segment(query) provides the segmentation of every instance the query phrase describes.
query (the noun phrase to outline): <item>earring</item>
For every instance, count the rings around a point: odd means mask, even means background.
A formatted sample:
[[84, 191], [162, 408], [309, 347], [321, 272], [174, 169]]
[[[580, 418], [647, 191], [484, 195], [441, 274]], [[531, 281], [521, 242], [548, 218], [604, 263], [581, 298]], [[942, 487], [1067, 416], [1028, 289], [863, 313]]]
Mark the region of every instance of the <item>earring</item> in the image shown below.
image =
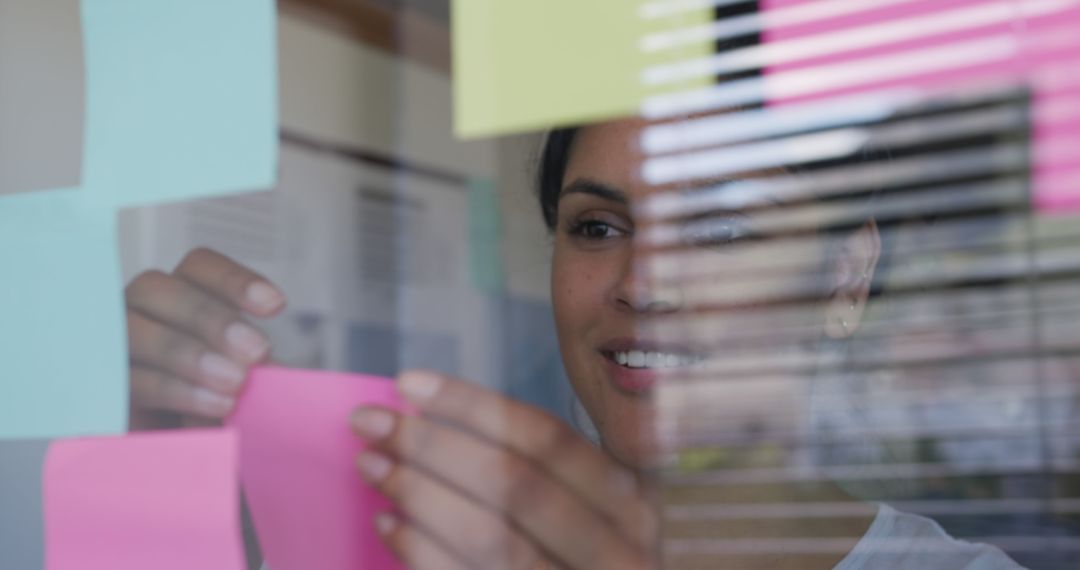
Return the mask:
[[846, 319], [841, 319], [840, 324], [845, 333], [849, 333], [849, 327], [848, 323]]

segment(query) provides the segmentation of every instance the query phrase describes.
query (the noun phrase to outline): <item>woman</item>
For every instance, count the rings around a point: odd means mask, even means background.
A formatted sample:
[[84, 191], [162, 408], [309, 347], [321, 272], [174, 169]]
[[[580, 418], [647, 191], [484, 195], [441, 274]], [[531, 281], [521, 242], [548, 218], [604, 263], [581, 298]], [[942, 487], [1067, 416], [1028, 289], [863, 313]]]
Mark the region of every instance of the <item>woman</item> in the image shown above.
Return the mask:
[[[376, 522], [387, 543], [412, 568], [525, 568], [628, 569], [653, 567], [660, 563], [657, 484], [651, 474], [663, 453], [656, 437], [656, 381], [689, 365], [712, 348], [702, 342], [726, 333], [666, 325], [702, 311], [693, 288], [646, 270], [673, 249], [696, 254], [698, 262], [714, 263], [728, 279], [727, 295], [766, 298], [804, 296], [808, 289], [822, 292], [797, 317], [821, 339], [843, 339], [857, 330], [881, 247], [872, 219], [839, 236], [811, 232], [795, 241], [786, 254], [803, 262], [772, 267], [768, 278], [740, 291], [739, 267], [761, 251], [749, 246], [755, 212], [725, 211], [711, 216], [705, 232], [690, 231], [676, 248], [644, 242], [664, 223], [643, 214], [648, 197], [681, 188], [649, 186], [637, 176], [643, 159], [637, 145], [644, 121], [625, 120], [551, 134], [540, 169], [540, 205], [554, 238], [551, 291], [563, 363], [577, 395], [600, 435], [598, 447], [548, 414], [465, 382], [428, 372], [405, 372], [398, 378], [401, 392], [423, 412], [408, 418], [383, 409], [359, 409], [352, 418], [356, 433], [376, 444], [356, 460], [361, 474], [397, 504], [403, 516], [384, 514]], [[132, 416], [135, 427], [174, 425], [180, 416], [216, 421], [229, 413], [248, 367], [268, 359], [271, 346], [243, 317], [271, 317], [285, 306], [284, 296], [263, 278], [217, 253], [201, 250], [190, 253], [172, 274], [153, 272], [139, 276], [127, 289], [132, 366]], [[822, 554], [773, 552], [730, 556], [724, 567], [813, 568], [1014, 568], [996, 549], [952, 541], [931, 521], [869, 506], [836, 524], [844, 547]], [[807, 525], [778, 520], [746, 528], [720, 528], [712, 538], [751, 538], [761, 535], [797, 537]], [[806, 494], [792, 488], [789, 500], [839, 501], [845, 496], [833, 487]], [[916, 540], [902, 550], [873, 548], [881, 539]]]

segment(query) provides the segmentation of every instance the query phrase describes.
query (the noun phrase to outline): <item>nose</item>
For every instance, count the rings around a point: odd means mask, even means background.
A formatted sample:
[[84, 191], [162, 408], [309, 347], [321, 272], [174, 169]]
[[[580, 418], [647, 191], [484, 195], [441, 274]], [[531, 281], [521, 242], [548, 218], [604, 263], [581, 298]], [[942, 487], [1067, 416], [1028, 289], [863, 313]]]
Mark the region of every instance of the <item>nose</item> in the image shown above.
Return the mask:
[[677, 282], [655, 274], [650, 270], [648, 262], [651, 255], [659, 255], [655, 252], [650, 253], [639, 250], [627, 257], [619, 283], [615, 290], [615, 302], [621, 310], [644, 315], [659, 315], [679, 312], [684, 306], [684, 297], [682, 289]]

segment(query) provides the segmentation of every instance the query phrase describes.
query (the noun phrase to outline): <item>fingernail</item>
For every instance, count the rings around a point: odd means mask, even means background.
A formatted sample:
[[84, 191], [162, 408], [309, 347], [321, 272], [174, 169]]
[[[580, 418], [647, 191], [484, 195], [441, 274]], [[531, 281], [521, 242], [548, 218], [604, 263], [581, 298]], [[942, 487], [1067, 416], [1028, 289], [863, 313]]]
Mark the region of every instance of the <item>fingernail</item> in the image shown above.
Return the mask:
[[226, 330], [226, 340], [233, 349], [241, 354], [250, 362], [257, 362], [266, 356], [269, 350], [269, 344], [259, 332], [245, 323], [238, 322], [230, 325]]
[[375, 518], [375, 526], [378, 533], [383, 536], [390, 534], [397, 526], [398, 522], [396, 517], [388, 513], [380, 513]]
[[232, 410], [234, 403], [233, 399], [202, 388], [195, 389], [194, 398], [196, 407], [202, 412], [215, 417], [221, 417], [226, 415]]
[[359, 410], [353, 414], [352, 423], [355, 429], [364, 439], [377, 440], [384, 438], [390, 434], [394, 427], [395, 419], [391, 413], [385, 410], [374, 408], [365, 408]]
[[237, 390], [242, 384], [244, 380], [244, 371], [230, 360], [216, 353], [206, 353], [199, 359], [199, 366], [202, 372], [208, 377], [215, 381], [217, 385], [228, 391], [233, 392]]
[[262, 281], [255, 281], [249, 285], [245, 293], [246, 298], [249, 303], [261, 311], [271, 311], [280, 307], [284, 302], [284, 295], [274, 287], [267, 283]]
[[399, 391], [407, 398], [415, 402], [420, 403], [424, 402], [432, 398], [442, 385], [443, 379], [439, 376], [431, 373], [414, 371], [404, 373], [399, 377], [398, 384]]
[[392, 464], [388, 458], [375, 452], [368, 451], [361, 454], [357, 459], [357, 465], [364, 479], [372, 483], [377, 483], [384, 479], [390, 471]]

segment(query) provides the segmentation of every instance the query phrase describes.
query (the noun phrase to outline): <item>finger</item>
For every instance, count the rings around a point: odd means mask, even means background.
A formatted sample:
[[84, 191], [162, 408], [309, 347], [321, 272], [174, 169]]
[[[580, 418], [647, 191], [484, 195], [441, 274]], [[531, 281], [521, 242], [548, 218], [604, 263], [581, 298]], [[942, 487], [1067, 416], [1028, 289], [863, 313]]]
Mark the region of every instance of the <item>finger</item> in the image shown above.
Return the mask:
[[197, 337], [214, 349], [229, 356], [235, 362], [244, 366], [263, 361], [268, 356], [270, 345], [264, 335], [241, 319], [238, 309], [221, 299], [181, 279], [158, 272], [149, 272], [141, 275], [129, 285], [126, 296], [129, 307], [163, 324], [179, 328]]
[[472, 568], [532, 569], [540, 556], [533, 545], [507, 524], [506, 520], [435, 478], [406, 464], [395, 462], [387, 456], [374, 451], [367, 451], [358, 457], [357, 464], [364, 478], [397, 505], [411, 522], [423, 529], [457, 558]]
[[[436, 500], [431, 492], [417, 491], [418, 469], [435, 474], [449, 486], [457, 489], [506, 519], [525, 532], [544, 548], [575, 568], [601, 568], [600, 563], [623, 562], [618, 568], [635, 568], [624, 563], [637, 559], [642, 547], [623, 536], [610, 519], [601, 515], [537, 465], [523, 457], [459, 429], [447, 426], [422, 416], [404, 416], [379, 408], [362, 408], [353, 415], [353, 425], [362, 437], [369, 439], [377, 448], [386, 450], [401, 459], [394, 472], [400, 477], [408, 479], [408, 485], [391, 481], [387, 493], [393, 499], [406, 502], [420, 500], [421, 510], [439, 511], [430, 504]], [[369, 469], [364, 473], [372, 483], [381, 484], [379, 469]], [[408, 495], [399, 498], [395, 492], [401, 486], [408, 486]], [[384, 466], [382, 476], [392, 478], [390, 466]], [[573, 525], [574, 533], [567, 532], [568, 522]], [[461, 509], [448, 511], [456, 516]]]
[[272, 316], [284, 308], [286, 300], [283, 294], [265, 278], [247, 267], [217, 252], [204, 248], [199, 248], [187, 254], [174, 271], [176, 275], [215, 295], [227, 300], [234, 305], [255, 316], [262, 317]]
[[162, 370], [227, 396], [235, 395], [241, 388], [245, 375], [245, 371], [224, 356], [210, 350], [203, 342], [178, 329], [170, 328], [135, 311], [128, 311], [127, 322], [129, 337], [130, 358], [134, 363]]
[[[470, 383], [429, 372], [414, 371], [401, 374], [398, 384], [402, 394], [426, 414], [461, 426], [526, 457], [566, 485], [584, 501], [614, 522], [621, 531], [634, 540], [650, 541], [657, 530], [657, 523], [651, 507], [640, 499], [636, 479], [633, 474], [613, 461], [560, 420], [537, 408], [519, 403]], [[511, 419], [517, 428], [507, 429]]]
[[411, 570], [468, 570], [468, 567], [459, 561], [446, 549], [422, 531], [389, 513], [383, 513], [376, 517], [376, 527], [384, 542], [405, 566]]
[[174, 412], [214, 419], [222, 419], [230, 413], [235, 403], [234, 399], [217, 393], [206, 388], [195, 386], [182, 378], [163, 371], [139, 365], [132, 365], [130, 374], [132, 401], [134, 405], [143, 410]]

